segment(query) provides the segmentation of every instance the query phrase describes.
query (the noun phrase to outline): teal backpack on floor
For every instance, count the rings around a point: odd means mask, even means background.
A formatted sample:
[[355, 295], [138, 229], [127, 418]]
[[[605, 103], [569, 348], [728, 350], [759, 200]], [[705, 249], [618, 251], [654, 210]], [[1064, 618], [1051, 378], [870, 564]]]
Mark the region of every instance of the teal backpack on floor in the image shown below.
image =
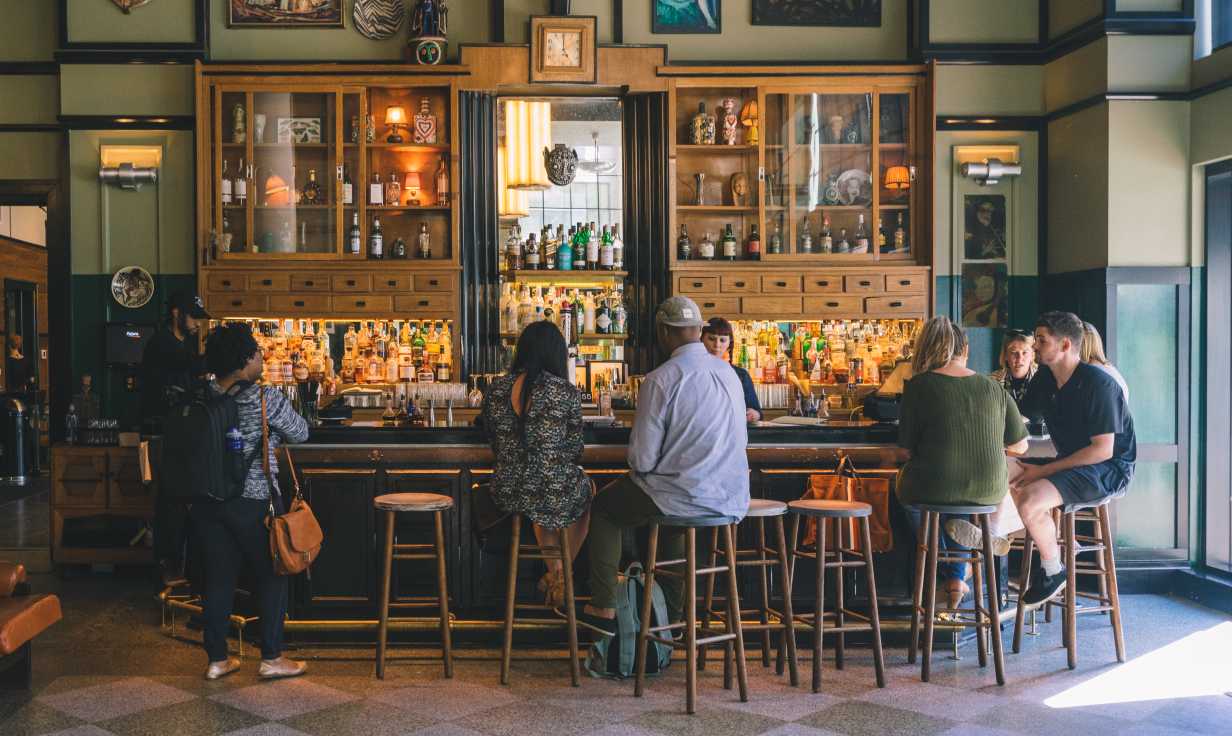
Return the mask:
[[[590, 645], [585, 665], [588, 672], [594, 677], [624, 679], [635, 675], [636, 645], [640, 627], [640, 615], [644, 586], [643, 568], [641, 564], [636, 562], [629, 565], [618, 581], [616, 609], [617, 635], [596, 637], [596, 641]], [[646, 674], [657, 674], [667, 667], [671, 659], [672, 647], [662, 643], [650, 641], [647, 648]], [[668, 625], [668, 614], [664, 595], [657, 581], [653, 584], [652, 603], [652, 627]]]

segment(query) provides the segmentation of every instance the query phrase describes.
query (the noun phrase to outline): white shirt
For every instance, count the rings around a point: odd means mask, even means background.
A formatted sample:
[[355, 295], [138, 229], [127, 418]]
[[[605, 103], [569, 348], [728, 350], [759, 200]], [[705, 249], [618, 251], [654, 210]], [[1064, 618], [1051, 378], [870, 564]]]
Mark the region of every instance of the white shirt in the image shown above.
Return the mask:
[[741, 383], [727, 362], [713, 358], [699, 341], [678, 347], [667, 362], [646, 376], [640, 388], [634, 425], [629, 439], [628, 457], [633, 479], [667, 516], [723, 515], [743, 519], [750, 501], [745, 408]]

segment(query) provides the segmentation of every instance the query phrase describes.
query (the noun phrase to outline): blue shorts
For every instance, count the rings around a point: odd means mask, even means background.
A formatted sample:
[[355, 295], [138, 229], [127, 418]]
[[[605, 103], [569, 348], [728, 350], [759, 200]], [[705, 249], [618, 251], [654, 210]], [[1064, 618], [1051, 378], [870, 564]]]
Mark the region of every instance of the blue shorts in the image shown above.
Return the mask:
[[[1057, 488], [1065, 506], [1088, 506], [1097, 504], [1106, 499], [1122, 495], [1132, 479], [1133, 471], [1110, 461], [1105, 461], [1097, 464], [1080, 466], [1063, 470], [1049, 476], [1047, 480]], [[1050, 459], [1028, 458], [1021, 461], [1032, 464], [1043, 465], [1053, 461]]]

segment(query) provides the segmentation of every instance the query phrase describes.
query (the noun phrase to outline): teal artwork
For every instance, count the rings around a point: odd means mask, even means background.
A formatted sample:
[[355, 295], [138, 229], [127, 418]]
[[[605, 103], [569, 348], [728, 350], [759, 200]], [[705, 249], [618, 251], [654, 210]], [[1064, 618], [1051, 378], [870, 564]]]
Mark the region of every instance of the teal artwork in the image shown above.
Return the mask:
[[652, 34], [716, 34], [721, 32], [721, 0], [652, 0]]

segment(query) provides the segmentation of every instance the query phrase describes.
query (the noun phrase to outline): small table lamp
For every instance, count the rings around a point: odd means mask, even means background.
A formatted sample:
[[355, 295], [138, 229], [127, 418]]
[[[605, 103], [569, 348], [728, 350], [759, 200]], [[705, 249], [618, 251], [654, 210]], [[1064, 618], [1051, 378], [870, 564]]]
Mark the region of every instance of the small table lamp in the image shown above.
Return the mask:
[[885, 173], [884, 182], [884, 189], [895, 192], [894, 201], [900, 200], [904, 197], [911, 186], [912, 180], [912, 172], [910, 168], [904, 165], [895, 165], [888, 168]]
[[421, 191], [421, 185], [420, 174], [417, 172], [407, 172], [405, 176], [404, 185], [404, 190], [408, 195], [407, 206], [420, 206], [421, 202], [418, 197]]
[[386, 108], [385, 124], [391, 128], [391, 133], [387, 138], [387, 142], [393, 144], [403, 143], [404, 139], [399, 135], [398, 131], [399, 127], [408, 128], [406, 110], [400, 106], [390, 106]]

